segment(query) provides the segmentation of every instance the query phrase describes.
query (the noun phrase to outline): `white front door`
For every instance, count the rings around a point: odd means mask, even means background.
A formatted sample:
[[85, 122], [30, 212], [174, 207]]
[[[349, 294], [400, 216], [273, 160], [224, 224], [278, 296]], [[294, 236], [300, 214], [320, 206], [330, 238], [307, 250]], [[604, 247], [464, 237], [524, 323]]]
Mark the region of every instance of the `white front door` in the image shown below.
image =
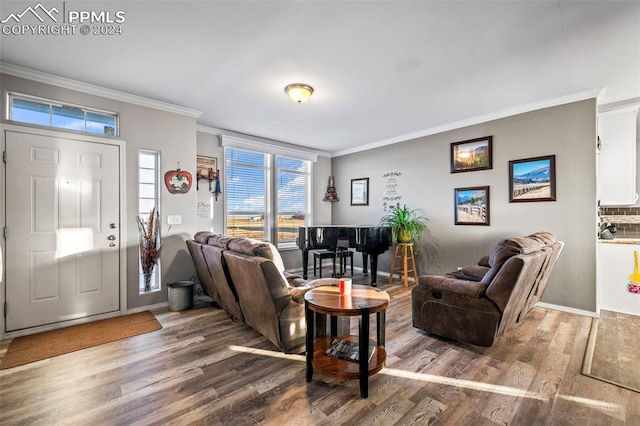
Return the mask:
[[119, 166], [120, 146], [12, 131], [6, 131], [6, 189], [6, 331], [13, 331], [111, 312], [120, 310], [120, 175]]

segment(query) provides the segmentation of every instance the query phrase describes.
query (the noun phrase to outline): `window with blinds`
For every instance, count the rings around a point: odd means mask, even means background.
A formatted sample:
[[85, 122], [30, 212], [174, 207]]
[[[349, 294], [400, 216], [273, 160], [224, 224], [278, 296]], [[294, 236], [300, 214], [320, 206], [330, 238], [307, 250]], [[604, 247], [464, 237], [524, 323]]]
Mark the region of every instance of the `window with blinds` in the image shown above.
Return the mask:
[[306, 223], [310, 207], [310, 185], [311, 167], [309, 161], [285, 157], [226, 146], [226, 235], [247, 237], [270, 242], [280, 248], [295, 245], [295, 240], [298, 234], [298, 228]]
[[309, 187], [310, 183], [310, 161], [277, 156], [276, 161], [276, 182], [275, 186], [276, 196], [276, 219], [277, 239], [279, 246], [290, 245], [295, 245], [299, 227], [305, 225], [310, 203]]
[[268, 204], [269, 170], [270, 172], [269, 156], [263, 153], [255, 152], [233, 148], [226, 148], [226, 235], [252, 238], [265, 241], [271, 240], [268, 232], [269, 216], [267, 208]]
[[114, 113], [95, 110], [84, 107], [69, 105], [63, 105], [55, 101], [23, 95], [9, 93], [8, 119], [14, 121], [83, 132], [113, 136], [118, 136], [118, 115]]

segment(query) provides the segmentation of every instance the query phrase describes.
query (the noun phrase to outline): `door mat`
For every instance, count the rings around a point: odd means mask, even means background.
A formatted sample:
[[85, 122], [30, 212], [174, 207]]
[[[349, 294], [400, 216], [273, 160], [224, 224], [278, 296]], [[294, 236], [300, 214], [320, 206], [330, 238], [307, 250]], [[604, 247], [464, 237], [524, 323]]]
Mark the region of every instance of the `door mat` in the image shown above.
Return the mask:
[[6, 369], [87, 348], [158, 330], [162, 327], [150, 310], [138, 313], [127, 315], [35, 334], [16, 338], [11, 341], [6, 353], [1, 362], [0, 369]]
[[640, 393], [640, 370], [637, 366], [637, 355], [640, 351], [640, 333], [636, 330], [640, 330], [640, 316], [602, 310], [599, 319], [593, 318], [591, 329], [583, 363], [582, 374], [618, 386]]

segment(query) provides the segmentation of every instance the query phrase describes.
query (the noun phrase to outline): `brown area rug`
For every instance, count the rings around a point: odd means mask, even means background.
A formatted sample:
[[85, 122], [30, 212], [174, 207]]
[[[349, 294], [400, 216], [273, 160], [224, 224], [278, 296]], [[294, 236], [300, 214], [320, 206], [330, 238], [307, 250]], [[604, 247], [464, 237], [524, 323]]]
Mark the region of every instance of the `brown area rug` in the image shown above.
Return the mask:
[[640, 393], [640, 370], [637, 363], [637, 358], [640, 351], [640, 316], [602, 310], [599, 319], [593, 318], [583, 365], [582, 374], [606, 382]]
[[16, 338], [11, 341], [5, 355], [0, 364], [0, 369], [6, 369], [60, 355], [161, 329], [161, 325], [150, 311], [137, 313], [98, 321]]

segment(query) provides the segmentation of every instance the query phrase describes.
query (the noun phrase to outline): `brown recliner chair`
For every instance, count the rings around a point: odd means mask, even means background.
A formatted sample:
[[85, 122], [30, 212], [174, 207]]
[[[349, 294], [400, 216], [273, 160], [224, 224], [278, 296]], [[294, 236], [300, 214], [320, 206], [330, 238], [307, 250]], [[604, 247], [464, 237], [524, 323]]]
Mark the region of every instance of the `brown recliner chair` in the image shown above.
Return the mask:
[[460, 278], [460, 273], [442, 276], [420, 276], [418, 285], [412, 289], [412, 312], [413, 326], [433, 334], [458, 341], [480, 346], [491, 346], [502, 333], [523, 319], [534, 300], [539, 300], [551, 270], [557, 261], [562, 245], [550, 233], [538, 233], [528, 237], [519, 237], [499, 241], [488, 258], [471, 268], [459, 272], [468, 274], [472, 279]]

